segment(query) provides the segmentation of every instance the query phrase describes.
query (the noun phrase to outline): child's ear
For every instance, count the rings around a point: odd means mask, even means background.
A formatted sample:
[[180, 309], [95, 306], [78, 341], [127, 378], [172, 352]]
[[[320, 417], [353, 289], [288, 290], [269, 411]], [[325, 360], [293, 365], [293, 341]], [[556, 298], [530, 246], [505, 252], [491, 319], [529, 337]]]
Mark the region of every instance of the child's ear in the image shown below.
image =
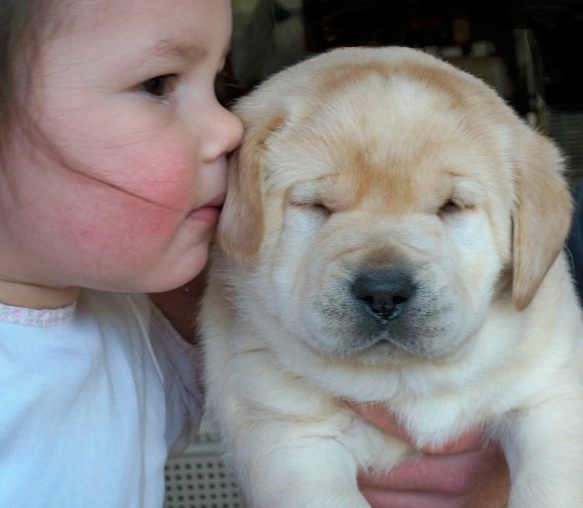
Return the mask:
[[224, 251], [229, 255], [244, 262], [249, 260], [257, 254], [263, 239], [264, 232], [263, 189], [263, 156], [265, 149], [265, 143], [270, 134], [276, 130], [283, 122], [283, 117], [274, 115], [269, 121], [257, 128], [252, 128], [247, 132], [239, 149], [233, 154], [229, 164], [228, 175], [227, 195], [218, 229], [218, 241]]
[[526, 137], [526, 146], [516, 146], [519, 152], [516, 170], [516, 200], [513, 215], [513, 275], [512, 296], [515, 307], [520, 311], [529, 305], [544, 277], [562, 249], [570, 227], [572, 208], [572, 198], [562, 174], [564, 169], [563, 158], [553, 143], [538, 133], [530, 132]]

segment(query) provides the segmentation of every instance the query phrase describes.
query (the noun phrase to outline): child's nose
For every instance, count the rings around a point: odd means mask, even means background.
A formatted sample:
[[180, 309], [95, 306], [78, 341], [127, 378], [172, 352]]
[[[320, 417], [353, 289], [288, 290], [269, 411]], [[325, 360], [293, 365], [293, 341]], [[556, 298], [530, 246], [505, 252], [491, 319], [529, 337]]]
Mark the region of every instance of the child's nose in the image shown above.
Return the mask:
[[204, 159], [208, 161], [214, 160], [231, 152], [236, 149], [242, 140], [243, 132], [243, 127], [241, 121], [231, 112], [217, 104], [217, 109], [211, 125], [207, 134], [207, 140], [203, 155]]

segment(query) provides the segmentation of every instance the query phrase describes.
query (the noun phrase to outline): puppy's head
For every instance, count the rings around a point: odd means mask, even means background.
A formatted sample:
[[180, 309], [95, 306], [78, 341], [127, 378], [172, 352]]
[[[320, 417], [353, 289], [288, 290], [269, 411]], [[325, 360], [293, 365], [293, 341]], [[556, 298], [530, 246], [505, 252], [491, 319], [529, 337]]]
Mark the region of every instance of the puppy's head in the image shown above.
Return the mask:
[[[447, 354], [482, 326], [492, 301], [511, 297], [516, 310], [526, 309], [562, 246], [570, 222], [570, 197], [563, 179], [561, 155], [550, 141], [528, 127], [481, 81], [421, 52], [404, 48], [344, 48], [316, 57], [274, 76], [235, 108], [246, 128], [245, 141], [231, 162], [228, 197], [219, 228], [220, 244], [227, 255], [250, 268], [254, 283], [246, 286], [274, 317], [314, 349], [333, 356], [362, 355], [376, 358], [407, 356], [438, 357]], [[503, 283], [508, 273], [512, 273], [510, 285]]]

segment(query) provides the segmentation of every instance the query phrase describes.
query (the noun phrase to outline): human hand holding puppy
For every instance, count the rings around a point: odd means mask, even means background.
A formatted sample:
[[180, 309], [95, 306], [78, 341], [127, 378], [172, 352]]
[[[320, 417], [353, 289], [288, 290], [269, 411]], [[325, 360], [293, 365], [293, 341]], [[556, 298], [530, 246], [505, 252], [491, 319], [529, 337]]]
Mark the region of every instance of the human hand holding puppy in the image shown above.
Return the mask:
[[[482, 432], [478, 429], [473, 429], [454, 440], [438, 448], [427, 447], [423, 449], [423, 456], [416, 460], [402, 463], [385, 474], [368, 474], [361, 472], [358, 479], [359, 487], [362, 493], [373, 508], [496, 508], [506, 506], [509, 488], [507, 465], [498, 446], [486, 443]], [[367, 420], [382, 430], [411, 443], [411, 439], [398, 421], [397, 417], [380, 404], [348, 404]]]

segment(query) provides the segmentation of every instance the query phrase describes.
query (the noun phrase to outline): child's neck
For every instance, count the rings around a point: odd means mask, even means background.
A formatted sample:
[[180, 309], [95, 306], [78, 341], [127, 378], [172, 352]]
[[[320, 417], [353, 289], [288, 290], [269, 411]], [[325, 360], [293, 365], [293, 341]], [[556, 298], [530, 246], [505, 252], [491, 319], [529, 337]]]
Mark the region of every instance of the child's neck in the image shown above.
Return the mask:
[[75, 301], [79, 293], [79, 288], [73, 287], [50, 287], [7, 281], [0, 280], [0, 303], [13, 306], [35, 309], [54, 309], [67, 306]]

